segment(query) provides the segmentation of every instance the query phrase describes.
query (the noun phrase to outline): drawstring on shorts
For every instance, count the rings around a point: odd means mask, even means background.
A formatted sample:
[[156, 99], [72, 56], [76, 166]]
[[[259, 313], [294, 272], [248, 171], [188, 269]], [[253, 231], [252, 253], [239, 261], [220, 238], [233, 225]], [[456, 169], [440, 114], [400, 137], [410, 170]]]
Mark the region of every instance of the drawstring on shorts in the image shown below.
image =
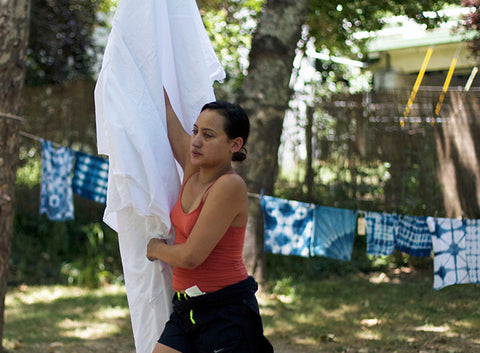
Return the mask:
[[[186, 293], [183, 293], [177, 292], [177, 297], [179, 301], [182, 301], [182, 293], [183, 295], [183, 300], [188, 300], [189, 297], [188, 296]], [[190, 309], [190, 321], [195, 325], [196, 323], [193, 317], [193, 309]]]

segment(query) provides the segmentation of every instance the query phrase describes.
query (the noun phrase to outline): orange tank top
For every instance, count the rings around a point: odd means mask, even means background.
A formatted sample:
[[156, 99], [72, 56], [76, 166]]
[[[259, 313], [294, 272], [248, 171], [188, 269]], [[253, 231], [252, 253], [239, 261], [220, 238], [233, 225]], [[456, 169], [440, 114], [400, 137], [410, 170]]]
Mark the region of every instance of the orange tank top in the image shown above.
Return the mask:
[[[248, 276], [243, 260], [242, 256], [246, 227], [229, 227], [224, 235], [204, 262], [194, 269], [189, 269], [174, 267], [173, 272], [173, 282], [172, 286], [175, 291], [183, 291], [195, 285], [197, 285], [201, 291], [209, 293], [213, 292], [240, 281], [246, 279]], [[203, 198], [199, 206], [194, 210], [189, 213], [184, 212], [181, 205], [181, 200], [184, 188], [191, 175], [182, 186], [179, 196], [170, 214], [171, 221], [176, 233], [175, 238], [175, 244], [180, 244], [185, 243], [193, 228], [202, 210], [204, 201]], [[206, 193], [215, 182], [213, 182], [205, 191]]]

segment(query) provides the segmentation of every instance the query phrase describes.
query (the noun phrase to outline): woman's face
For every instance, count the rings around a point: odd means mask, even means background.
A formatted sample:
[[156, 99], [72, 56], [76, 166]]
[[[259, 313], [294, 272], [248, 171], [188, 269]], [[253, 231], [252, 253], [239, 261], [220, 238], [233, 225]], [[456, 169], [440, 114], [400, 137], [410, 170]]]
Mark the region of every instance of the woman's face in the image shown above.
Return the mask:
[[232, 148], [234, 141], [229, 139], [224, 130], [224, 117], [214, 110], [207, 109], [201, 112], [193, 128], [190, 146], [190, 153], [192, 164], [196, 166], [213, 166], [231, 161], [232, 152]]

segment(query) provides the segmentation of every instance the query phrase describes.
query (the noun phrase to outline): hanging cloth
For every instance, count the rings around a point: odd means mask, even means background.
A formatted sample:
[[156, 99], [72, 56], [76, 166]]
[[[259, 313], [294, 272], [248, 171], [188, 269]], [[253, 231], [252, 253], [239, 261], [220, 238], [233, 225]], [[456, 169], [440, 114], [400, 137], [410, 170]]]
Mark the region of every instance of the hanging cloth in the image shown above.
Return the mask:
[[350, 261], [352, 252], [354, 239], [357, 216], [358, 211], [322, 206], [317, 206], [314, 211], [314, 233], [311, 246], [311, 254], [315, 256], [322, 256], [345, 261]]
[[434, 255], [434, 281], [433, 288], [437, 290], [450, 285], [456, 284], [469, 283], [469, 279], [467, 267], [466, 254], [466, 234], [463, 220], [443, 218], [435, 218], [435, 231], [432, 235], [432, 240]]
[[108, 179], [108, 160], [100, 157], [81, 152], [75, 152], [75, 162], [73, 176], [72, 180], [73, 192], [83, 197], [99, 203], [106, 203], [106, 199]]
[[480, 283], [480, 219], [468, 219], [465, 221], [466, 233], [465, 243], [466, 249], [466, 257], [468, 272], [469, 279], [470, 283]]
[[309, 257], [309, 251], [313, 234], [313, 216], [314, 206], [310, 204], [302, 202], [282, 199], [269, 196], [261, 196], [260, 200], [264, 218], [264, 231], [265, 235], [264, 246], [265, 251], [276, 254], [287, 255], [295, 255], [305, 257]]
[[372, 212], [365, 212], [367, 240], [367, 254], [372, 255], [390, 255], [394, 250], [394, 240], [398, 232], [398, 218], [396, 214], [392, 214]]
[[190, 131], [203, 105], [215, 99], [212, 85], [214, 80], [222, 80], [225, 75], [212, 48], [194, 0], [147, 0], [140, 2], [133, 0], [119, 0], [95, 92], [98, 153], [109, 156], [109, 168], [107, 198], [104, 221], [118, 232], [119, 242], [136, 349], [136, 353], [151, 353], [170, 313], [171, 285], [171, 267], [159, 261], [149, 262], [145, 256], [147, 244], [151, 237], [172, 238], [169, 214], [175, 202], [180, 188], [181, 174], [175, 162], [168, 142], [163, 87], [167, 90], [173, 107], [186, 131]]
[[398, 217], [398, 232], [395, 238], [395, 249], [413, 256], [426, 257], [431, 256], [432, 244], [431, 236], [426, 219], [426, 217], [404, 215]]
[[63, 146], [56, 149], [50, 141], [46, 141], [41, 139], [42, 171], [40, 201], [40, 214], [46, 214], [49, 219], [55, 221], [74, 220], [74, 211], [72, 185], [72, 170], [74, 157], [73, 152], [70, 148]]

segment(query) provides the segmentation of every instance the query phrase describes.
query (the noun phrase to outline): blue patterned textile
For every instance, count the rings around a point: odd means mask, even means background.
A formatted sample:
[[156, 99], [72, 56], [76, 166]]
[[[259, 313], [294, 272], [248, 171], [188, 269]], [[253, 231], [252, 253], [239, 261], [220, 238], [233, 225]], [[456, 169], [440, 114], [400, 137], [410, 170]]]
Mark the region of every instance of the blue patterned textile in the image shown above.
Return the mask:
[[392, 214], [372, 212], [365, 212], [367, 243], [367, 254], [372, 255], [390, 255], [394, 250], [394, 240], [398, 232], [398, 218], [396, 214]]
[[99, 203], [105, 204], [106, 200], [108, 180], [108, 173], [109, 163], [107, 159], [81, 152], [76, 152], [76, 157], [72, 182], [73, 186], [73, 192], [81, 196]]
[[71, 174], [73, 165], [73, 151], [66, 147], [61, 147], [56, 150], [50, 141], [46, 141], [42, 140], [42, 174], [40, 200], [40, 214], [46, 214], [49, 219], [55, 221], [62, 221], [74, 219], [74, 212], [72, 186], [72, 178]]
[[476, 219], [474, 220], [468, 218], [465, 222], [466, 226], [466, 237], [465, 241], [466, 249], [466, 255], [468, 274], [470, 283], [480, 283], [480, 220]]
[[260, 200], [264, 218], [265, 241], [264, 246], [266, 252], [285, 255], [296, 255], [305, 257], [309, 257], [309, 252], [311, 241], [313, 234], [313, 217], [314, 205], [301, 202], [282, 199], [269, 196], [261, 196]]
[[395, 239], [395, 249], [413, 256], [426, 257], [430, 256], [432, 248], [432, 244], [431, 235], [427, 224], [426, 217], [404, 215], [398, 217], [398, 225], [399, 223], [398, 233]]
[[357, 216], [357, 211], [324, 206], [317, 206], [314, 211], [314, 233], [311, 245], [311, 254], [315, 256], [322, 256], [345, 261], [350, 261], [352, 252], [354, 239]]
[[469, 279], [467, 267], [466, 254], [466, 237], [465, 226], [462, 220], [442, 218], [436, 218], [435, 225], [435, 231], [432, 235], [432, 240], [434, 255], [434, 281], [433, 288], [437, 290], [449, 285], [465, 283], [469, 283]]

